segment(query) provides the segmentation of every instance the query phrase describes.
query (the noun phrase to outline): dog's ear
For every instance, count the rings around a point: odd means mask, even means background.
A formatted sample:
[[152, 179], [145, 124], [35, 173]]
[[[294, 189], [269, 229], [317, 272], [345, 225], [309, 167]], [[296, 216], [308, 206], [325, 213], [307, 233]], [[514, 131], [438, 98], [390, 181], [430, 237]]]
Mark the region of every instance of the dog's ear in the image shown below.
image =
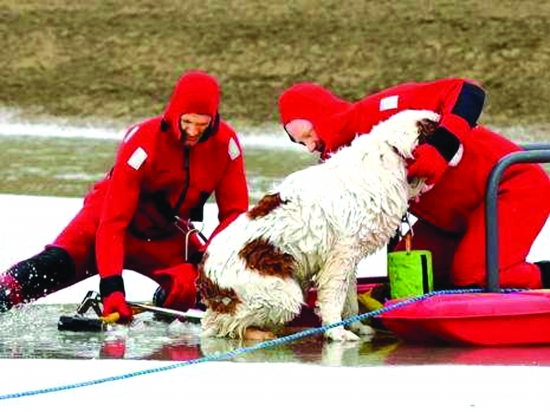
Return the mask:
[[433, 134], [435, 130], [439, 125], [439, 123], [426, 118], [421, 120], [417, 121], [418, 133], [419, 133], [418, 140], [418, 144], [426, 143]]

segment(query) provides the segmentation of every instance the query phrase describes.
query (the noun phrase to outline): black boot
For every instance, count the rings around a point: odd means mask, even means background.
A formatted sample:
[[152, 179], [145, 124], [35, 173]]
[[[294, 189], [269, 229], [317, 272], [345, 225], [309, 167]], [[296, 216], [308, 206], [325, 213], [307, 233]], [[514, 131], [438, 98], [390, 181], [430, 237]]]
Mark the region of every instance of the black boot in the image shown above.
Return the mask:
[[76, 276], [76, 272], [74, 262], [69, 253], [63, 249], [58, 247], [49, 247], [40, 253], [30, 258], [16, 264], [9, 269], [0, 276], [0, 311], [5, 311], [10, 309], [14, 305], [21, 302], [28, 302], [40, 298], [60, 289]]
[[534, 264], [538, 266], [540, 270], [541, 274], [541, 279], [543, 286], [543, 288], [550, 288], [550, 261], [540, 261], [538, 262], [534, 262]]

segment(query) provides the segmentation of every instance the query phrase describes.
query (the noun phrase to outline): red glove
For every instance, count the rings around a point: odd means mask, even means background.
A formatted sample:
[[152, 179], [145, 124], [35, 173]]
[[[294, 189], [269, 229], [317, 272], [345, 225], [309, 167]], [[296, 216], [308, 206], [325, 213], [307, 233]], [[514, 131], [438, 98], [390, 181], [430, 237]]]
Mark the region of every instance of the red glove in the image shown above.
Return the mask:
[[154, 278], [167, 293], [168, 295], [162, 307], [169, 308], [182, 311], [186, 311], [195, 304], [197, 291], [196, 282], [198, 275], [197, 268], [192, 264], [188, 263], [184, 263], [177, 266], [159, 271], [155, 272]]
[[426, 143], [418, 146], [413, 152], [414, 159], [408, 161], [408, 179], [416, 178], [425, 179], [426, 185], [433, 185], [437, 183], [444, 173], [448, 166], [448, 162], [439, 152], [434, 146]]
[[117, 275], [105, 277], [100, 279], [100, 293], [102, 298], [103, 306], [102, 316], [105, 317], [117, 312], [121, 316], [117, 323], [128, 323], [133, 319], [133, 314], [125, 299], [124, 283], [121, 275]]

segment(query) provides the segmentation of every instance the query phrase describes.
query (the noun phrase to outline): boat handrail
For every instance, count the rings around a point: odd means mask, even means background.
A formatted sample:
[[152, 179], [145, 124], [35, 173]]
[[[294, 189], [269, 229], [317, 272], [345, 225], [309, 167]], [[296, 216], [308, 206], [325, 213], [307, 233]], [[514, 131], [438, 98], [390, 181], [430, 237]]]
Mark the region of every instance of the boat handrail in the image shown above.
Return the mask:
[[550, 163], [550, 143], [527, 143], [520, 146], [525, 150], [508, 154], [500, 159], [490, 172], [487, 183], [485, 195], [485, 217], [486, 223], [485, 227], [486, 245], [486, 262], [487, 290], [490, 292], [500, 292], [499, 269], [498, 215], [497, 200], [498, 187], [503, 174], [506, 169], [511, 166], [518, 163]]

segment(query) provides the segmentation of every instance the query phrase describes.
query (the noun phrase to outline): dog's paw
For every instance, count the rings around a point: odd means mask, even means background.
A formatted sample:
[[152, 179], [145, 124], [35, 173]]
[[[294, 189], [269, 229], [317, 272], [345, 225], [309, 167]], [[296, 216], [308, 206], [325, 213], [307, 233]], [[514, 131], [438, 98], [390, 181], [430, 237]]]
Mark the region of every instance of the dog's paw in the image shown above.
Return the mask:
[[345, 329], [341, 326], [334, 328], [330, 329], [325, 332], [325, 336], [329, 339], [333, 341], [357, 341], [361, 339], [358, 336], [352, 332]]
[[355, 322], [350, 325], [350, 329], [354, 332], [359, 335], [363, 338], [367, 340], [371, 340], [374, 336], [376, 332], [373, 328], [360, 322]]
[[252, 327], [248, 327], [245, 332], [244, 335], [244, 340], [253, 340], [260, 341], [271, 340], [276, 339], [276, 335], [273, 332], [260, 329]]

